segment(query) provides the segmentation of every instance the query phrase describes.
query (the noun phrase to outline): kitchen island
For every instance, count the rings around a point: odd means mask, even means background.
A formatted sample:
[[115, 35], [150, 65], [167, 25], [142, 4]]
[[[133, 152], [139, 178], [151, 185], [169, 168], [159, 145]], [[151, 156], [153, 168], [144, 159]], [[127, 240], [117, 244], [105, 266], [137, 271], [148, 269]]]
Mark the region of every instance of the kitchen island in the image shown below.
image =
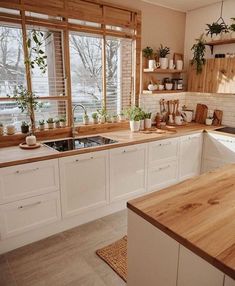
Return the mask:
[[235, 165], [227, 165], [222, 168], [185, 181], [158, 192], [155, 192], [128, 202], [128, 286], [140, 286], [144, 285], [153, 286], [235, 286], [235, 279]]

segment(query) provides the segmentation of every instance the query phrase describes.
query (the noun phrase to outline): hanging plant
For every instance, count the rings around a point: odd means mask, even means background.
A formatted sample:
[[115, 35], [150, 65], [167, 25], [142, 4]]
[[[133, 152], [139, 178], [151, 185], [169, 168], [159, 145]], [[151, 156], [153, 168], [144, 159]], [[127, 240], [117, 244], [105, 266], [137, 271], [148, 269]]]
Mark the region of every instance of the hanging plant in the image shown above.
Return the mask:
[[196, 39], [196, 43], [192, 46], [191, 50], [193, 51], [193, 58], [191, 62], [191, 65], [195, 65], [196, 66], [196, 70], [197, 74], [200, 74], [202, 71], [203, 67], [205, 64], [205, 60], [204, 55], [205, 57], [206, 45], [205, 47], [206, 42], [204, 38], [203, 39], [203, 34], [199, 37], [201, 38]]
[[213, 22], [212, 24], [206, 24], [208, 28], [205, 30], [207, 31], [206, 35], [210, 35], [212, 39], [213, 35], [218, 35], [222, 33], [222, 32], [224, 33], [228, 33], [228, 26], [224, 23]]
[[231, 24], [229, 28], [231, 30], [229, 31], [235, 32], [235, 18], [231, 18], [231, 19], [234, 23]]

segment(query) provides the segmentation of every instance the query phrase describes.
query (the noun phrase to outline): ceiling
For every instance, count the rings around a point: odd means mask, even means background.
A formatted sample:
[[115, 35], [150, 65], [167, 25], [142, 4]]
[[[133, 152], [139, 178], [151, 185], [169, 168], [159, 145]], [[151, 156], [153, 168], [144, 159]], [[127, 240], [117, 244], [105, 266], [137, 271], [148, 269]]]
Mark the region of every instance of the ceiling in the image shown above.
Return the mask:
[[207, 6], [208, 5], [216, 3], [221, 2], [221, 0], [142, 0], [142, 1], [154, 4], [172, 9], [186, 12], [191, 10]]

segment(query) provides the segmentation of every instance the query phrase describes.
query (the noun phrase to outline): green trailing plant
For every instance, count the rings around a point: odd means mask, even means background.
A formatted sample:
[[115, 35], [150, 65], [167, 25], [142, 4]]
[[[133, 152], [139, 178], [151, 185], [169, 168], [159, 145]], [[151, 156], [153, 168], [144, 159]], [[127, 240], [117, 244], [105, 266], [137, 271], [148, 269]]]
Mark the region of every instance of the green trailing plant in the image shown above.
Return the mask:
[[14, 99], [16, 103], [18, 108], [20, 109], [22, 113], [25, 112], [29, 116], [31, 123], [31, 127], [34, 132], [35, 127], [34, 112], [43, 106], [43, 104], [38, 102], [38, 98], [35, 94], [35, 93], [29, 91], [22, 85], [19, 86], [14, 88], [13, 96], [7, 95], [7, 97]]
[[206, 46], [206, 42], [202, 34], [200, 37], [201, 38], [196, 39], [196, 43], [192, 46], [191, 50], [193, 51], [193, 58], [191, 62], [191, 66], [192, 65], [196, 66], [196, 70], [197, 74], [200, 74], [202, 71], [203, 67], [205, 64], [205, 56]]
[[170, 48], [168, 47], [163, 47], [162, 43], [159, 48], [157, 53], [158, 53], [159, 58], [164, 58], [168, 55], [170, 54]]
[[235, 32], [235, 18], [231, 18], [231, 19], [234, 23], [231, 24], [229, 28], [231, 30], [229, 31]]
[[147, 46], [147, 47], [142, 50], [143, 56], [149, 60], [154, 58], [154, 52], [152, 48]]
[[216, 35], [221, 34], [223, 31], [223, 33], [227, 33], [229, 32], [228, 27], [225, 23], [212, 22], [214, 23], [210, 24], [206, 24], [208, 28], [206, 30], [206, 35], [210, 35], [211, 37], [215, 34]]

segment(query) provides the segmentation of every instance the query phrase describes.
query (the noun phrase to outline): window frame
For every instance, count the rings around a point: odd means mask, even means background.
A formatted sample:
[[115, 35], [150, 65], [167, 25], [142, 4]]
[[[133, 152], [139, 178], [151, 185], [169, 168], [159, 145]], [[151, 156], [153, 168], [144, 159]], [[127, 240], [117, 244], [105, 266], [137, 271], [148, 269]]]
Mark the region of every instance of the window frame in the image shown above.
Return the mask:
[[[54, 9], [50, 9], [46, 7], [43, 10], [42, 7], [30, 6], [19, 4], [9, 3], [12, 1], [1, 2], [0, 7], [13, 9], [19, 11], [20, 15], [4, 13], [0, 12], [0, 23], [13, 23], [20, 24], [22, 30], [23, 44], [24, 58], [28, 58], [27, 35], [28, 26], [44, 27], [49, 29], [52, 28], [62, 31], [62, 38], [65, 84], [65, 96], [45, 96], [38, 98], [43, 101], [49, 101], [53, 100], [65, 102], [67, 109], [66, 113], [67, 119], [67, 126], [71, 127], [73, 123], [72, 112], [72, 92], [70, 66], [70, 58], [69, 35], [70, 32], [84, 32], [102, 36], [102, 76], [103, 102], [106, 107], [106, 37], [112, 37], [128, 38], [134, 40], [133, 45], [135, 53], [133, 64], [132, 91], [132, 103], [138, 106], [138, 102], [140, 90], [140, 65], [141, 43], [141, 12], [139, 11], [115, 5], [107, 4], [101, 4], [103, 19], [99, 28], [94, 25], [83, 25], [71, 23], [68, 19], [73, 19], [81, 21], [85, 21], [97, 23], [95, 17], [85, 20], [74, 13], [70, 16], [68, 12], [66, 13], [66, 0], [63, 0], [65, 9], [64, 16], [61, 12], [57, 15]], [[105, 22], [105, 13], [108, 8], [120, 9], [120, 11], [129, 11], [131, 16], [131, 21], [129, 25], [120, 22], [114, 23]], [[32, 90], [32, 82], [30, 68], [28, 63], [25, 63], [25, 68], [27, 88], [31, 93]], [[108, 28], [113, 25], [123, 28], [133, 29], [131, 34], [122, 29], [112, 30]], [[48, 20], [44, 17], [38, 18], [28, 15], [28, 12], [37, 13], [48, 16]], [[13, 101], [14, 99], [0, 97], [0, 101]], [[90, 1], [84, 0], [79, 1], [85, 3], [90, 3]], [[60, 16], [59, 20], [54, 17]]]

